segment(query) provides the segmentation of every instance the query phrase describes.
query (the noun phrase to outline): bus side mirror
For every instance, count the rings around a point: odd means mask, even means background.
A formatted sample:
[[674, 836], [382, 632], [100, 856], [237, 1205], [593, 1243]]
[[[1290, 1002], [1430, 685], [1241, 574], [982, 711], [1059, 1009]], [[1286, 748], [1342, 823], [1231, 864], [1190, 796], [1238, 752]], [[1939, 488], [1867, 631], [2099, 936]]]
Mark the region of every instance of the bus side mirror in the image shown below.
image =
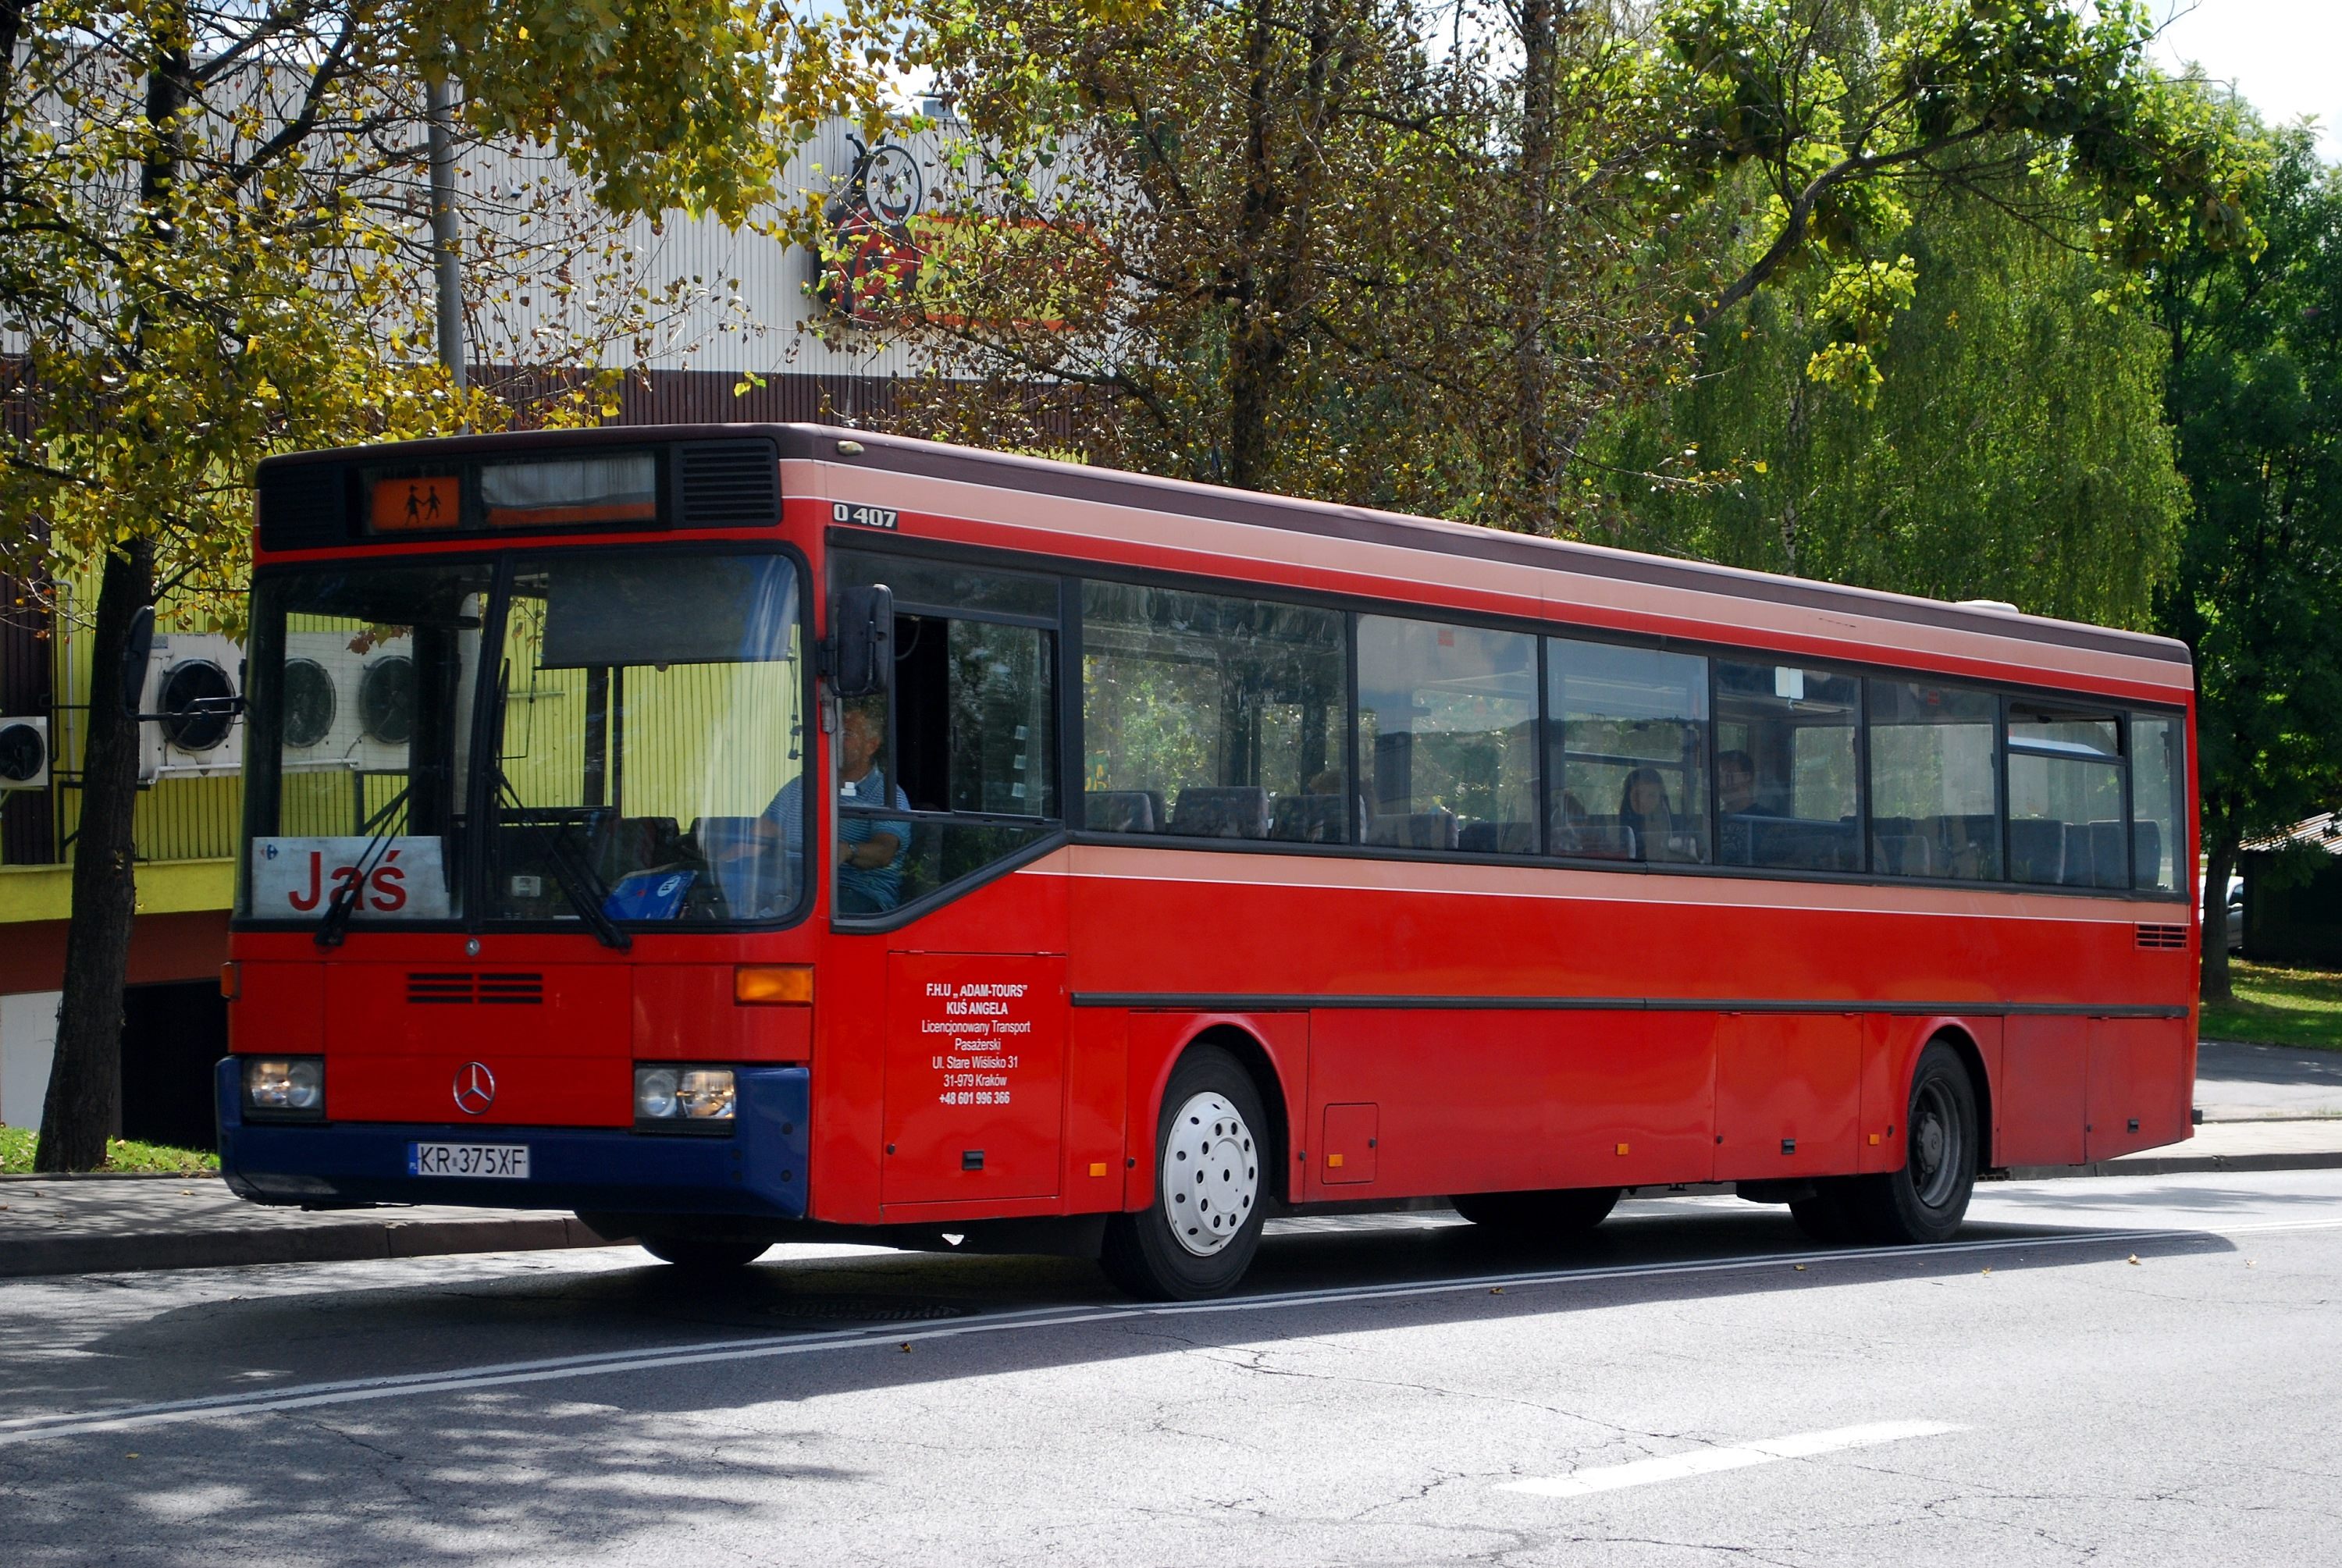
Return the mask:
[[836, 696], [851, 699], [886, 691], [890, 684], [893, 661], [894, 611], [891, 589], [885, 584], [841, 588], [834, 603], [828, 673]]
[[124, 650], [120, 676], [120, 694], [123, 713], [135, 720], [139, 715], [154, 636], [155, 610], [149, 605], [140, 607], [134, 614]]

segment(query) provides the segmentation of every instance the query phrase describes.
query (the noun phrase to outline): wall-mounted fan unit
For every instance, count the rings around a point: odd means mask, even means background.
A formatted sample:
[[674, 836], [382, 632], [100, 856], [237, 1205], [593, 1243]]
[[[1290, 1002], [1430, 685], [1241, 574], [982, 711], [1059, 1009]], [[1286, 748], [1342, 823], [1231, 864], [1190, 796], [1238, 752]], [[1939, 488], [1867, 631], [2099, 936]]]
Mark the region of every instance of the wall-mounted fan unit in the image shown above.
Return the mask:
[[408, 641], [400, 637], [372, 644], [345, 631], [290, 633], [282, 680], [285, 761], [289, 769], [403, 772], [407, 765], [416, 712], [415, 670]]
[[236, 702], [242, 695], [243, 653], [235, 642], [218, 634], [173, 634], [154, 638], [140, 712], [154, 716], [141, 725], [141, 780], [150, 782], [160, 777], [228, 774], [241, 770], [244, 724]]
[[47, 717], [0, 717], [0, 791], [45, 789], [50, 782], [51, 756]]

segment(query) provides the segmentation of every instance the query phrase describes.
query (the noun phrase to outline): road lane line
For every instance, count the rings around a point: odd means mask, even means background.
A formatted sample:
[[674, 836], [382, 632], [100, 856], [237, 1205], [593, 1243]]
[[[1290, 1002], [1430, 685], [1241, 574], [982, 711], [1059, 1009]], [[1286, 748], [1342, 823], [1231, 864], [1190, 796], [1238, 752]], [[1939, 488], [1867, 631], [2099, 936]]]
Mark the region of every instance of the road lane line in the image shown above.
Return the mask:
[[2201, 1230], [2117, 1230], [1903, 1246], [1769, 1253], [1727, 1259], [1537, 1271], [1426, 1282], [1275, 1293], [1201, 1302], [1020, 1309], [910, 1329], [888, 1325], [611, 1352], [311, 1384], [89, 1411], [0, 1419], [0, 1447], [45, 1439], [406, 1397], [418, 1397], [617, 1373], [776, 1358], [1002, 1333], [1009, 1331], [1406, 1300], [1548, 1286], [1772, 1271], [1801, 1264], [1810, 1283], [1820, 1283], [1819, 1264], [1915, 1260], [1955, 1255], [2212, 1240], [2213, 1233]]
[[1786, 1436], [1732, 1446], [1695, 1449], [1683, 1453], [1575, 1472], [1567, 1476], [1497, 1483], [1495, 1489], [1548, 1497], [1573, 1497], [1753, 1466], [1785, 1459], [1803, 1459], [1835, 1452], [1962, 1431], [1963, 1427], [1933, 1421], [1900, 1421], [1871, 1423]]

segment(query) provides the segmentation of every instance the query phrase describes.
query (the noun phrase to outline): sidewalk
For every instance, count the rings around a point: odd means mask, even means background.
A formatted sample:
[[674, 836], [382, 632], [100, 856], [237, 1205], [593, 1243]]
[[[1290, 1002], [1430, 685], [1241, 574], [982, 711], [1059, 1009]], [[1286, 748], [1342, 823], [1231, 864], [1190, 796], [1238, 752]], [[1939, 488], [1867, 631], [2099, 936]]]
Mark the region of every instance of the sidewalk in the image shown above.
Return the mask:
[[0, 1277], [269, 1263], [330, 1262], [607, 1244], [572, 1217], [559, 1213], [424, 1206], [318, 1212], [256, 1205], [236, 1198], [215, 1178], [57, 1177], [0, 1177]]

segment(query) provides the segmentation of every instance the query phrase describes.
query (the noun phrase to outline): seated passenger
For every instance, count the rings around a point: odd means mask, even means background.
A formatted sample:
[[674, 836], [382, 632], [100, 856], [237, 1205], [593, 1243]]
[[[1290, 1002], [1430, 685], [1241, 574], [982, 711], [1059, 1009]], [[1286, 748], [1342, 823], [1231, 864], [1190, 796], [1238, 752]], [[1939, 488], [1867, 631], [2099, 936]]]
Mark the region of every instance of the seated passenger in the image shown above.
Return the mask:
[[1696, 858], [1676, 841], [1675, 820], [1661, 777], [1656, 769], [1638, 766], [1629, 774], [1623, 786], [1618, 814], [1619, 823], [1635, 833], [1635, 858], [1646, 861], [1664, 861]]
[[1723, 815], [1769, 814], [1757, 804], [1756, 771], [1753, 759], [1747, 752], [1736, 749], [1719, 753], [1716, 762], [1717, 806]]
[[[902, 876], [900, 860], [912, 834], [908, 822], [840, 810], [836, 825], [837, 857], [836, 914], [848, 915], [883, 913], [899, 904]], [[872, 696], [847, 704], [843, 708], [836, 748], [840, 808], [873, 807], [908, 812], [911, 804], [901, 787], [890, 788], [875, 761], [886, 740], [885, 699]], [[791, 779], [762, 814], [775, 827], [786, 854], [793, 859], [801, 856], [804, 815], [801, 779]]]

